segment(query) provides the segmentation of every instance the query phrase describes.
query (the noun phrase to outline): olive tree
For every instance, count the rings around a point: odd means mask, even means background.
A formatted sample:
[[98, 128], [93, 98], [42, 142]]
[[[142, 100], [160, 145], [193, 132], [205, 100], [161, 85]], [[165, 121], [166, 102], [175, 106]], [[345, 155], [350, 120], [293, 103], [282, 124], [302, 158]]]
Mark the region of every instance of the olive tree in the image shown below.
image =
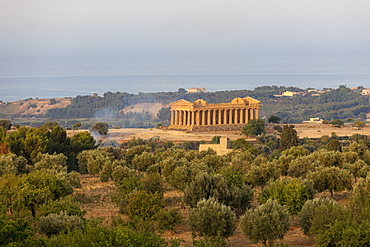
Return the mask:
[[190, 209], [188, 217], [188, 222], [192, 231], [194, 235], [209, 237], [221, 237], [226, 238], [232, 235], [232, 234], [236, 228], [236, 216], [230, 207], [224, 205], [213, 198], [209, 198], [200, 200], [195, 207]]
[[10, 129], [12, 125], [10, 120], [4, 119], [0, 119], [0, 127], [2, 127], [6, 130], [10, 130]]
[[252, 241], [257, 243], [257, 242], [261, 241], [264, 246], [273, 246], [276, 240], [283, 239], [284, 236], [289, 229], [289, 215], [288, 211], [285, 206], [280, 205], [276, 200], [269, 199], [266, 203], [261, 205], [254, 209], [247, 210], [245, 214], [240, 218], [240, 223], [243, 233], [247, 237]]
[[206, 173], [201, 173], [196, 176], [195, 180], [190, 183], [184, 194], [184, 202], [191, 207], [195, 207], [200, 200], [204, 198], [207, 199], [212, 197], [222, 203], [235, 209], [245, 210], [250, 204], [253, 198], [253, 192], [250, 186], [244, 184], [240, 187], [234, 186], [229, 186], [224, 176], [219, 174], [211, 176]]
[[91, 129], [94, 132], [96, 132], [101, 135], [107, 135], [108, 133], [108, 124], [103, 122], [99, 122], [95, 123]]
[[298, 215], [300, 225], [305, 235], [314, 236], [319, 232], [326, 229], [330, 223], [334, 223], [338, 219], [342, 219], [347, 217], [345, 210], [337, 203], [333, 200], [329, 198], [321, 197], [306, 201]]
[[330, 190], [331, 197], [333, 197], [334, 191], [342, 191], [345, 189], [352, 189], [352, 179], [353, 177], [351, 173], [347, 170], [342, 169], [337, 167], [317, 167], [315, 171], [308, 174], [307, 178], [313, 181], [314, 187], [317, 191], [322, 192], [326, 190]]
[[72, 193], [73, 191], [72, 187], [56, 177], [50, 174], [45, 173], [40, 171], [36, 171], [25, 175], [18, 179], [15, 188], [16, 192], [13, 197], [14, 204], [17, 209], [22, 209], [26, 208], [30, 210], [33, 217], [36, 217], [36, 210], [42, 205], [50, 200], [54, 200]]

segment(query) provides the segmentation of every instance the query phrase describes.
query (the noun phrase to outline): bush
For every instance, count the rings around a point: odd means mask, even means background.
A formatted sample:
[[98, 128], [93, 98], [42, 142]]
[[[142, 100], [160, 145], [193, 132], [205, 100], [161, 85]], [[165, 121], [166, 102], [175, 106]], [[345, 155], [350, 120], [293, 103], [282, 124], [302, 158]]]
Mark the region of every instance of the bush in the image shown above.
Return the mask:
[[[24, 245], [24, 240], [25, 241], [31, 237], [32, 237], [34, 233], [32, 229], [29, 225], [29, 223], [21, 219], [14, 220], [14, 221], [2, 219], [0, 217], [0, 246], [26, 246], [28, 245]], [[15, 244], [14, 243], [19, 243], [19, 245]], [[11, 245], [12, 242], [14, 245]]]
[[252, 241], [257, 243], [257, 242], [261, 241], [264, 246], [268, 245], [273, 246], [277, 239], [283, 239], [284, 236], [289, 229], [289, 214], [285, 206], [280, 205], [277, 201], [269, 199], [266, 203], [261, 205], [255, 209], [250, 209], [240, 218], [240, 222], [243, 233], [247, 237]]
[[351, 203], [356, 207], [368, 207], [370, 204], [370, 176], [367, 176], [365, 179], [361, 178], [355, 186], [352, 192], [351, 197]]
[[142, 188], [148, 192], [151, 193], [156, 193], [161, 194], [164, 192], [164, 188], [162, 182], [162, 178], [160, 174], [158, 173], [148, 173], [150, 174], [146, 174], [141, 180]]
[[67, 232], [67, 230], [80, 229], [82, 226], [82, 220], [79, 216], [73, 215], [69, 216], [66, 212], [62, 211], [58, 214], [48, 214], [50, 215], [40, 217], [40, 219], [38, 225], [40, 233], [45, 234], [50, 237], [51, 235], [60, 233], [61, 232]]
[[196, 207], [189, 210], [189, 214], [188, 219], [189, 225], [194, 235], [204, 236], [209, 237], [217, 237], [217, 236], [225, 238], [230, 237], [236, 228], [236, 218], [235, 213], [231, 211], [230, 207], [225, 206], [224, 204], [220, 203], [214, 198], [207, 199], [203, 199], [197, 203]]
[[130, 218], [139, 217], [143, 219], [153, 219], [156, 213], [161, 210], [164, 206], [163, 199], [163, 195], [156, 193], [152, 194], [145, 191], [132, 191], [128, 196], [127, 200], [127, 204], [124, 208], [125, 213], [127, 213]]
[[181, 223], [182, 219], [182, 215], [179, 212], [179, 208], [173, 208], [169, 210], [167, 209], [163, 209], [156, 213], [155, 218], [157, 222], [158, 228], [164, 230], [173, 230], [174, 226]]
[[85, 213], [86, 212], [82, 211], [80, 205], [73, 196], [69, 195], [56, 200], [52, 201], [51, 201], [41, 206], [40, 210], [39, 211], [39, 216], [46, 216], [50, 214], [56, 214], [61, 212], [62, 210], [65, 214], [70, 215], [75, 215], [81, 217], [83, 217]]
[[269, 199], [277, 200], [278, 204], [285, 205], [287, 209], [291, 215], [297, 214], [301, 209], [307, 200], [312, 199], [313, 195], [311, 190], [299, 179], [292, 179], [284, 178], [277, 181], [270, 181], [266, 187], [264, 188], [262, 193], [259, 199], [263, 204]]

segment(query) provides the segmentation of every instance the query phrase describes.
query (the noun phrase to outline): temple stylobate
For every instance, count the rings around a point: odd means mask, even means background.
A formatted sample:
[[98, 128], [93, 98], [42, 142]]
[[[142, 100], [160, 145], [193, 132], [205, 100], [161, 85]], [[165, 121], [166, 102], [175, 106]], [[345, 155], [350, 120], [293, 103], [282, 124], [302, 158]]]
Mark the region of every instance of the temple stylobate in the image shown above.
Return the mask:
[[226, 130], [234, 130], [239, 129], [246, 124], [252, 119], [258, 119], [258, 113], [261, 102], [248, 96], [244, 98], [235, 98], [229, 103], [224, 103], [208, 104], [205, 100], [199, 99], [194, 102], [190, 102], [185, 100], [181, 100], [171, 103], [171, 124], [167, 129], [177, 129], [193, 131]]

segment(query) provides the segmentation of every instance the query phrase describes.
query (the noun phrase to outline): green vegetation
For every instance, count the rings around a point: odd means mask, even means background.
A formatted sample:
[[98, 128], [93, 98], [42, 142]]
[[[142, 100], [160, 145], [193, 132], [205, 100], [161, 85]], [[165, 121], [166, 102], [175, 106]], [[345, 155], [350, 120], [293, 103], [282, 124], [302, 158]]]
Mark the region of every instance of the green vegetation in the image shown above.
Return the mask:
[[261, 205], [257, 208], [248, 210], [240, 219], [242, 231], [249, 239], [255, 242], [261, 242], [265, 246], [274, 246], [275, 241], [278, 239], [283, 239], [284, 236], [289, 229], [289, 214], [285, 206], [281, 206], [277, 201], [269, 199], [266, 203]]
[[[0, 158], [0, 245], [9, 246], [179, 246], [182, 240], [164, 238], [165, 230], [177, 234], [179, 227], [193, 232], [193, 246], [227, 246], [235, 232], [236, 226], [240, 225], [246, 241], [259, 242], [266, 246], [273, 246], [286, 235], [290, 224], [298, 221], [304, 233], [312, 238], [318, 246], [369, 246], [370, 198], [370, 139], [358, 134], [348, 137], [338, 137], [335, 133], [316, 139], [298, 139], [293, 125], [284, 125], [281, 134], [261, 134], [254, 143], [241, 138], [231, 143], [235, 150], [222, 157], [211, 150], [198, 152], [194, 143], [163, 143], [157, 139], [145, 140], [137, 138], [117, 146], [97, 146], [92, 136], [87, 132], [81, 132], [67, 138], [65, 130], [54, 122], [49, 122], [38, 128], [20, 127], [16, 130], [7, 132], [4, 128], [0, 128], [0, 143], [3, 147]], [[83, 210], [87, 204], [103, 203], [108, 197], [116, 206], [119, 217], [99, 220], [94, 218]], [[103, 191], [104, 197], [98, 195], [88, 196], [75, 189], [81, 186], [80, 174], [87, 174], [81, 178], [100, 178], [99, 184], [110, 191]], [[220, 136], [215, 136], [212, 141], [217, 142]], [[91, 191], [98, 191], [92, 186]]]
[[224, 205], [213, 198], [200, 200], [195, 207], [189, 210], [189, 224], [194, 235], [209, 237], [220, 237], [227, 238], [231, 236], [236, 228], [236, 216], [234, 212], [232, 212], [231, 208]]
[[243, 129], [242, 131], [245, 135], [250, 136], [255, 136], [260, 135], [265, 133], [265, 124], [264, 120], [260, 119], [252, 119]]

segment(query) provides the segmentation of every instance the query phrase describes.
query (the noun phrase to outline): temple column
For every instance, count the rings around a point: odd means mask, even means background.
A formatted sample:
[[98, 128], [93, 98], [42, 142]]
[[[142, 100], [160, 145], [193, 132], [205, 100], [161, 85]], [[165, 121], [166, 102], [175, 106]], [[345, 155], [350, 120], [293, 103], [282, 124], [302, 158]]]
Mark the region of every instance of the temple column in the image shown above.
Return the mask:
[[223, 124], [227, 124], [227, 109], [222, 110], [224, 111], [224, 119]]
[[234, 116], [234, 124], [238, 124], [239, 122], [239, 115], [240, 117], [239, 109], [235, 109]]
[[180, 118], [179, 114], [180, 115], [179, 111], [174, 111], [176, 112], [175, 121], [175, 125], [179, 125]]
[[191, 125], [195, 125], [195, 111], [192, 111], [191, 114]]
[[244, 124], [244, 109], [240, 109], [240, 122], [238, 123]]
[[200, 111], [197, 111], [196, 114], [196, 125], [200, 125]]
[[202, 125], [206, 125], [206, 119], [207, 115], [206, 117], [207, 112], [205, 111], [203, 111], [202, 118]]
[[259, 109], [257, 107], [256, 109], [256, 117], [258, 120], [259, 113]]
[[229, 120], [228, 124], [233, 124], [233, 110], [231, 109], [229, 109]]
[[172, 110], [171, 113], [171, 123], [169, 124], [174, 125], [175, 123], [175, 111]]
[[183, 112], [181, 109], [179, 112], [179, 125], [182, 126], [183, 124]]
[[213, 112], [213, 117], [212, 124], [215, 125], [216, 125], [216, 115], [217, 117], [216, 112], [217, 110], [214, 109]]
[[211, 114], [211, 110], [208, 110], [208, 112], [207, 116], [208, 114], [207, 119], [207, 125], [211, 125], [211, 117], [212, 119]]
[[218, 125], [221, 125], [222, 123], [222, 111], [224, 110], [219, 109], [218, 112]]

